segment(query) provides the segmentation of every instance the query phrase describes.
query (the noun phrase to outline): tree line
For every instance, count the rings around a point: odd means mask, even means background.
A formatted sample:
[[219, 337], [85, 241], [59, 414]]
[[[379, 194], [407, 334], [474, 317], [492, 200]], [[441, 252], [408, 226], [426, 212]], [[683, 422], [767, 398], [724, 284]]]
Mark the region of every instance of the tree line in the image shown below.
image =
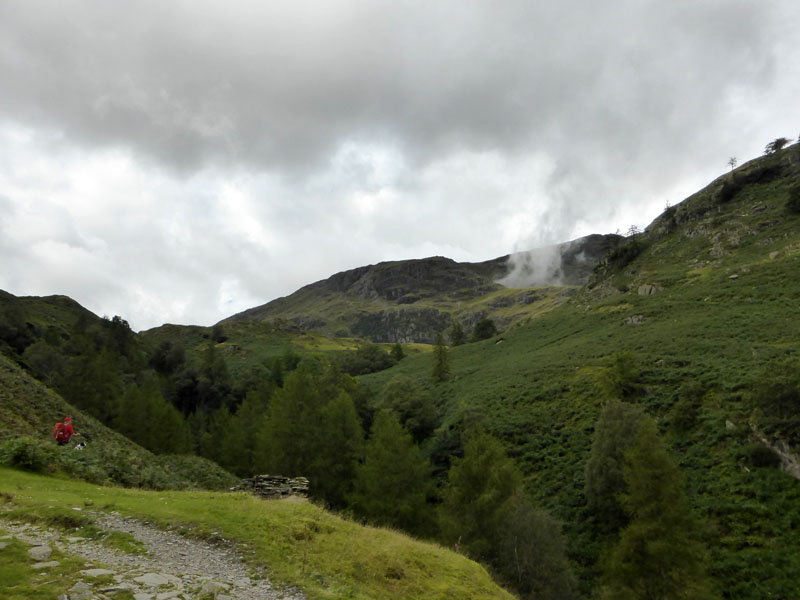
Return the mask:
[[[22, 345], [21, 360], [65, 398], [156, 453], [198, 453], [241, 476], [265, 473], [309, 477], [313, 499], [369, 523], [399, 528], [421, 538], [435, 540], [486, 564], [500, 580], [525, 598], [576, 598], [581, 596], [561, 524], [533, 500], [520, 469], [505, 451], [505, 445], [477, 421], [464, 418], [454, 431], [441, 429], [441, 416], [428, 391], [404, 375], [391, 377], [375, 399], [343, 368], [358, 362], [302, 358], [288, 351], [248, 377], [233, 379], [212, 338], [195, 366], [186, 362], [185, 350], [168, 341], [145, 353], [122, 318], [96, 323], [79, 320], [67, 338], [48, 334]], [[608, 399], [597, 422], [585, 476], [583, 532], [588, 543], [585, 557], [601, 598], [715, 598], [704, 565], [704, 549], [686, 499], [681, 472], [661, 443], [655, 423], [637, 403], [637, 367], [629, 355], [617, 355], [608, 368], [599, 393]], [[451, 374], [447, 348], [441, 335], [432, 356], [431, 380], [443, 381]], [[795, 398], [788, 392], [779, 400], [761, 404], [769, 415], [789, 414]], [[372, 346], [355, 358], [376, 364], [383, 360]]]

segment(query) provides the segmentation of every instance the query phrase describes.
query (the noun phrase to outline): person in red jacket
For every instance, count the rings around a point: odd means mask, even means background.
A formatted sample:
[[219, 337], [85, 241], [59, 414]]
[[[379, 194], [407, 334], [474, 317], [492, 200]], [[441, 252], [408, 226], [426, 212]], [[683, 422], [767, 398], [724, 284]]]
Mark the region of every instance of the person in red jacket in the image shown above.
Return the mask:
[[71, 421], [71, 417], [66, 416], [63, 423], [58, 423], [55, 425], [53, 435], [59, 445], [63, 445], [67, 444], [73, 435], [81, 435], [74, 431]]

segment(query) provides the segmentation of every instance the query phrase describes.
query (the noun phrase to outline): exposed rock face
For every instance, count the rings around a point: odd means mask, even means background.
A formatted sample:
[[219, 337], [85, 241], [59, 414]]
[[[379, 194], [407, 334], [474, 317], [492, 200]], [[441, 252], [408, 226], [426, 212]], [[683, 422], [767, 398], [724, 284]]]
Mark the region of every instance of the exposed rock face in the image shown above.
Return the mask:
[[750, 427], [755, 437], [772, 450], [778, 455], [781, 461], [781, 469], [796, 479], [800, 480], [800, 455], [788, 444], [781, 440], [772, 440], [767, 438], [763, 433], [759, 431], [755, 425], [751, 423]]
[[291, 478], [279, 476], [263, 475], [257, 475], [257, 476], [243, 480], [231, 490], [234, 491], [247, 491], [269, 499], [278, 499], [293, 496], [305, 497], [308, 495], [309, 483], [308, 479], [303, 477]]
[[450, 313], [442, 312], [432, 308], [424, 309], [409, 309], [388, 310], [361, 316], [351, 330], [354, 336], [361, 337], [375, 341], [384, 341], [404, 343], [415, 342], [434, 343], [436, 332], [445, 330], [450, 326], [451, 318]]
[[433, 258], [383, 263], [336, 274], [321, 283], [329, 290], [351, 294], [363, 299], [371, 299], [378, 298], [403, 304], [409, 304], [421, 298], [442, 294], [454, 294], [465, 299], [485, 294], [500, 288], [500, 286], [471, 269], [469, 264], [463, 264], [444, 257], [431, 257]]

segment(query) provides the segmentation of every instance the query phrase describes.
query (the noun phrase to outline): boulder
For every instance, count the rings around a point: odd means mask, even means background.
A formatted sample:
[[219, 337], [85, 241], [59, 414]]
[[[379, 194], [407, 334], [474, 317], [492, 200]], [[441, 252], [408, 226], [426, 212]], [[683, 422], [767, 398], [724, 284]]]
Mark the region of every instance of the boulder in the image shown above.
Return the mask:
[[651, 284], [645, 284], [638, 287], [638, 295], [643, 296], [648, 296], [653, 295], [662, 290], [663, 289], [659, 286]]
[[29, 549], [28, 552], [29, 557], [37, 561], [45, 561], [50, 558], [52, 554], [52, 550], [49, 546], [43, 545], [35, 546]]
[[625, 318], [623, 322], [627, 325], [640, 325], [646, 322], [646, 318], [642, 315], [632, 315], [632, 316]]

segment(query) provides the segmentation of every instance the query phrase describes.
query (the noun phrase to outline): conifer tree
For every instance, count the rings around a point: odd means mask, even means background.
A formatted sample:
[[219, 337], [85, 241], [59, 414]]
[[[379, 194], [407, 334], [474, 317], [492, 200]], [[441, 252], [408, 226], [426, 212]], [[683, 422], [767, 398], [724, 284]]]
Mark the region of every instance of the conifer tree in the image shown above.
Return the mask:
[[380, 394], [380, 407], [395, 411], [401, 423], [412, 436], [417, 444], [431, 436], [438, 423], [438, 415], [431, 398], [417, 383], [407, 376], [400, 374], [393, 377], [385, 384]]
[[447, 348], [444, 343], [443, 336], [440, 331], [436, 337], [436, 342], [433, 354], [432, 378], [434, 382], [442, 382], [447, 380], [450, 375], [450, 361]]
[[266, 418], [259, 432], [255, 449], [257, 470], [262, 473], [290, 476], [304, 476], [310, 479], [310, 494], [333, 504], [340, 503], [352, 480], [353, 465], [362, 437], [360, 425], [349, 390], [358, 387], [356, 381], [333, 366], [324, 367], [315, 361], [306, 360], [285, 377], [283, 388], [276, 390], [270, 400]]
[[704, 600], [718, 597], [712, 590], [711, 582], [704, 569], [704, 549], [697, 537], [698, 526], [691, 515], [684, 492], [684, 481], [679, 469], [661, 445], [654, 420], [645, 416], [641, 421], [631, 447], [625, 454], [624, 478], [627, 490], [621, 497], [621, 501], [630, 519], [629, 525], [622, 531], [618, 544], [605, 564], [602, 599], [677, 600], [681, 599]]
[[398, 342], [393, 345], [391, 349], [390, 354], [395, 361], [399, 362], [405, 357], [405, 353], [403, 349], [401, 344]]
[[558, 523], [544, 511], [535, 507], [522, 490], [522, 473], [507, 455], [499, 441], [488, 435], [482, 434], [469, 437], [464, 449], [464, 458], [451, 466], [440, 512], [442, 532], [446, 542], [460, 541], [460, 545], [471, 557], [487, 563], [524, 598], [539, 600], [568, 600], [576, 596], [576, 582], [566, 556], [566, 541]]
[[452, 543], [461, 538], [462, 545], [474, 559], [492, 561], [495, 557], [497, 533], [500, 524], [502, 506], [522, 485], [522, 474], [505, 452], [499, 441], [487, 434], [471, 435], [465, 444], [463, 459], [455, 461], [448, 474], [448, 482], [444, 490], [440, 516], [443, 536]]
[[256, 474], [256, 467], [255, 460], [257, 436], [266, 418], [267, 404], [267, 399], [260, 391], [249, 391], [230, 421], [229, 429], [224, 432], [226, 461], [231, 472], [243, 477], [251, 476]]
[[452, 346], [456, 346], [464, 344], [466, 340], [466, 336], [462, 326], [458, 320], [454, 320], [451, 326], [449, 334]]
[[613, 534], [627, 523], [627, 516], [618, 499], [619, 494], [625, 491], [624, 468], [624, 453], [632, 444], [643, 413], [640, 407], [612, 399], [603, 408], [596, 424], [590, 456], [585, 468], [585, 495], [589, 512], [594, 516], [597, 532], [603, 534]]
[[324, 500], [333, 507], [343, 507], [352, 488], [357, 464], [362, 452], [363, 436], [361, 425], [351, 398], [343, 389], [338, 395], [327, 403], [322, 412], [322, 421], [323, 427], [319, 433], [318, 439], [319, 443], [316, 458], [308, 470], [308, 476], [314, 483], [313, 495]]
[[311, 364], [303, 361], [298, 368], [285, 377], [283, 387], [274, 393], [269, 406], [267, 418], [258, 438], [257, 453], [257, 462], [260, 472], [290, 476], [308, 476], [307, 471], [315, 457], [322, 408], [324, 404], [316, 384]]
[[382, 409], [375, 418], [370, 437], [366, 444], [364, 463], [358, 466], [351, 500], [354, 510], [360, 515], [378, 524], [396, 526], [413, 533], [430, 533], [433, 521], [427, 501], [431, 485], [431, 467], [392, 411]]
[[183, 453], [191, 451], [191, 438], [186, 424], [181, 414], [169, 403], [164, 399], [154, 380], [146, 379], [141, 386], [133, 384], [128, 387], [119, 402], [113, 424], [115, 429], [132, 440], [155, 453]]

